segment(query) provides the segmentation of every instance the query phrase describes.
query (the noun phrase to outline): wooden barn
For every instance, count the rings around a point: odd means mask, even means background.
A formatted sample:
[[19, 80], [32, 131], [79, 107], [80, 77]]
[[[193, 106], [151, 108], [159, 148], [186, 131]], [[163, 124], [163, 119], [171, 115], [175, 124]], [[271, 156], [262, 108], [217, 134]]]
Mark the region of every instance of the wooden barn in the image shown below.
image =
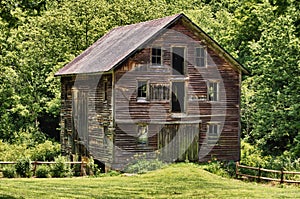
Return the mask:
[[91, 156], [104, 165], [108, 169], [122, 169], [132, 158], [136, 153], [142, 153], [151, 158], [159, 158], [167, 162], [182, 161], [206, 161], [212, 158], [237, 161], [240, 157], [240, 95], [242, 74], [249, 74], [244, 67], [201, 29], [182, 13], [172, 16], [130, 25], [114, 28], [55, 74], [61, 78], [61, 141], [63, 154], [68, 155]]

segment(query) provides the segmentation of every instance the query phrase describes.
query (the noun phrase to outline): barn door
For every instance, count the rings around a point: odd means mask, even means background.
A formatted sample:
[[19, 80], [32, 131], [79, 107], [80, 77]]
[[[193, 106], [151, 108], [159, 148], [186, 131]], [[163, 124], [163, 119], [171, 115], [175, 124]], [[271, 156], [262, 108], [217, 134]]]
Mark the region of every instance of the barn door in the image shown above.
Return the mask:
[[199, 138], [199, 125], [193, 124], [189, 125], [177, 124], [171, 124], [169, 125], [165, 125], [161, 130], [158, 136], [158, 145], [161, 152], [161, 156], [162, 160], [173, 162], [176, 161], [183, 161], [187, 160], [192, 161], [198, 161], [198, 150], [199, 146], [198, 142]]

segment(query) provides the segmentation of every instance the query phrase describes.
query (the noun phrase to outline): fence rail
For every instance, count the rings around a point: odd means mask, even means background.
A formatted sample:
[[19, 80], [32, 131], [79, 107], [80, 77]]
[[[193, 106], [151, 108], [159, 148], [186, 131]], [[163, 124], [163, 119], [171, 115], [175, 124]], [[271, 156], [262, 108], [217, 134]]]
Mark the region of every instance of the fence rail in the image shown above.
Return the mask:
[[[75, 162], [65, 162], [65, 164], [80, 164], [80, 175], [82, 176], [86, 175], [86, 165], [87, 163], [83, 161], [79, 161]], [[37, 165], [47, 164], [46, 165], [56, 164], [56, 162], [51, 162], [35, 161], [31, 161], [32, 166], [33, 164], [33, 169], [32, 169], [34, 176], [37, 168]], [[14, 162], [10, 161], [11, 162], [0, 162], [0, 165], [6, 165], [15, 164], [18, 162]], [[0, 167], [0, 172], [2, 171]]]
[[[236, 162], [236, 178], [239, 178], [239, 176], [256, 179], [256, 180], [260, 181], [263, 180], [270, 181], [274, 181], [282, 183], [299, 183], [300, 185], [300, 181], [293, 180], [289, 180], [285, 179], [285, 175], [300, 175], [300, 172], [286, 171], [283, 170], [283, 168], [280, 170], [276, 170], [266, 169], [259, 167], [252, 167], [238, 164], [240, 163], [238, 162]], [[257, 175], [251, 175], [243, 173], [240, 170], [240, 168], [242, 168], [257, 171]], [[266, 177], [262, 175], [262, 172], [271, 173], [275, 173], [280, 175], [280, 178], [274, 178]]]

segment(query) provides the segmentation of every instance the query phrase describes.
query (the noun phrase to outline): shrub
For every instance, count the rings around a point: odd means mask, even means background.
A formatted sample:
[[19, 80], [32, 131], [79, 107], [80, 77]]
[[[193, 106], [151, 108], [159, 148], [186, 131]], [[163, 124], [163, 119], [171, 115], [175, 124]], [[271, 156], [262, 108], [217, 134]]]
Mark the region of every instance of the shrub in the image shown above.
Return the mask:
[[145, 173], [149, 171], [155, 170], [163, 167], [166, 164], [161, 161], [157, 159], [147, 159], [145, 154], [141, 154], [143, 155], [138, 155], [134, 156], [134, 160], [125, 167], [124, 171], [128, 173], [136, 173], [140, 174]]
[[15, 167], [17, 174], [21, 177], [30, 177], [32, 176], [31, 165], [31, 160], [28, 158], [21, 158], [23, 159], [19, 159], [16, 164]]
[[214, 160], [203, 166], [203, 169], [214, 174], [224, 177], [228, 177], [230, 176], [226, 170], [224, 169], [224, 165], [226, 165], [222, 162]]
[[99, 176], [101, 172], [101, 169], [97, 167], [99, 166], [96, 164], [95, 163], [93, 157], [92, 157], [88, 159], [87, 168], [87, 174], [90, 175]]
[[57, 156], [59, 157], [55, 158], [55, 164], [51, 165], [51, 170], [53, 178], [54, 177], [65, 177], [73, 175], [72, 170], [70, 166], [71, 165], [66, 164], [66, 158], [62, 156]]
[[16, 176], [16, 171], [15, 167], [11, 166], [6, 166], [8, 167], [4, 167], [2, 171], [3, 175], [3, 177], [10, 178], [15, 178]]
[[0, 161], [16, 161], [22, 157], [31, 155], [30, 154], [30, 152], [27, 148], [27, 145], [25, 144], [11, 144], [4, 142], [0, 140]]
[[51, 173], [50, 167], [46, 165], [41, 165], [37, 167], [36, 172], [36, 177], [41, 178], [50, 178], [51, 176], [50, 172]]
[[32, 150], [32, 154], [31, 159], [35, 160], [44, 161], [54, 161], [54, 158], [60, 155], [60, 144], [56, 143], [54, 143], [51, 141], [48, 140], [38, 145]]

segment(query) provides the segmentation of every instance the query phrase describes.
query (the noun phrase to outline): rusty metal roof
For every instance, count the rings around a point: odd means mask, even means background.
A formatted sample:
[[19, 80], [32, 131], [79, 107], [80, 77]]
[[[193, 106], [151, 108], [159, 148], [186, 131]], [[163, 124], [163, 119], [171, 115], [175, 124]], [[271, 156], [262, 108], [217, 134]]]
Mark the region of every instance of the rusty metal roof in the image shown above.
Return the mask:
[[194, 30], [198, 31], [205, 39], [211, 41], [208, 43], [214, 44], [213, 46], [220, 52], [225, 55], [225, 59], [230, 60], [228, 61], [248, 75], [248, 71], [236, 60], [210, 37], [183, 14], [177, 14], [175, 15], [153, 20], [125, 26], [117, 27], [113, 29], [102, 37], [73, 60], [58, 71], [55, 76], [102, 72], [105, 72], [110, 70], [124, 61], [131, 55], [134, 53], [150, 40], [167, 28], [179, 19], [183, 17], [194, 27]]

